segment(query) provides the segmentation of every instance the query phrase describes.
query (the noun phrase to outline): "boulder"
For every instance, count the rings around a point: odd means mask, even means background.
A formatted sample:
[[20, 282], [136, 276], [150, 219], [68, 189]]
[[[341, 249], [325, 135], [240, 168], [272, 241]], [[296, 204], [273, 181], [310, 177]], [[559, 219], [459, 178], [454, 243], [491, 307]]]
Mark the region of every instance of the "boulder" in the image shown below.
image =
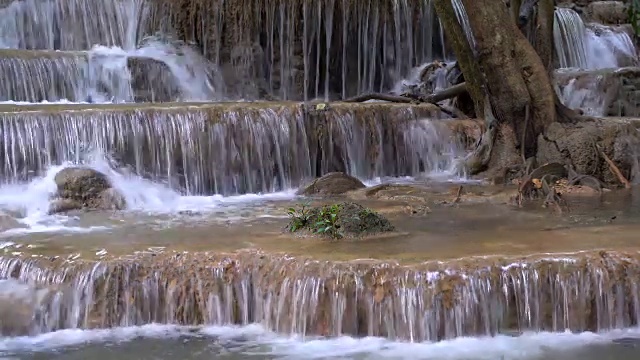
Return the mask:
[[359, 180], [347, 174], [340, 172], [331, 172], [315, 180], [309, 185], [302, 188], [296, 193], [299, 195], [303, 195], [307, 196], [314, 195], [339, 195], [351, 191], [367, 187]]
[[72, 167], [70, 168], [65, 168], [56, 175], [54, 180], [57, 186], [57, 193], [50, 205], [49, 213], [56, 213], [82, 209], [95, 210], [122, 210], [127, 206], [124, 197], [115, 189], [111, 185], [106, 175], [93, 169], [81, 167]]

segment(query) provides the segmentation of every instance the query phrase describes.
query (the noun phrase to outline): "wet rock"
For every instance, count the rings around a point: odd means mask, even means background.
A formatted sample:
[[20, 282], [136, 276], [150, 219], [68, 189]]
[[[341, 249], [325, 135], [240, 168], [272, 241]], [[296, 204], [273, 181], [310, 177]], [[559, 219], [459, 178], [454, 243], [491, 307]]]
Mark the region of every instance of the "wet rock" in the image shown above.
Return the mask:
[[57, 174], [54, 180], [57, 186], [58, 191], [51, 203], [49, 213], [56, 213], [82, 209], [103, 210], [122, 210], [127, 206], [123, 195], [113, 188], [105, 174], [89, 168], [75, 167], [64, 169]]
[[296, 193], [299, 195], [303, 195], [307, 196], [316, 195], [339, 195], [351, 191], [361, 189], [366, 187], [360, 180], [347, 174], [340, 172], [331, 172], [315, 180], [309, 185], [302, 188]]
[[395, 231], [394, 226], [385, 218], [379, 214], [356, 203], [348, 202], [322, 206], [309, 209], [306, 213], [293, 217], [289, 225], [289, 229], [293, 231], [303, 230], [314, 234], [325, 235], [335, 238], [352, 237], [360, 237], [364, 235], [376, 234]]
[[177, 101], [181, 98], [180, 89], [175, 78], [168, 66], [168, 65], [158, 60], [146, 57], [132, 56], [127, 59], [127, 66], [131, 74], [131, 80], [132, 88], [136, 102], [160, 102]]
[[83, 204], [82, 202], [71, 199], [60, 198], [56, 198], [51, 201], [49, 207], [49, 214], [62, 213], [77, 210], [83, 209]]
[[602, 150], [616, 165], [628, 180], [633, 180], [637, 173], [638, 155], [640, 148], [640, 136], [637, 129], [640, 125], [637, 121], [607, 119], [573, 124], [551, 124], [544, 134], [540, 135], [538, 139], [538, 150], [536, 159], [539, 164], [543, 164], [555, 162], [572, 166], [578, 174], [589, 175], [601, 180], [606, 184], [620, 185], [618, 179], [611, 171], [607, 163], [597, 150], [595, 145], [599, 146]]
[[595, 1], [588, 5], [585, 12], [590, 20], [603, 24], [622, 24], [628, 22], [628, 16], [627, 7], [623, 1]]

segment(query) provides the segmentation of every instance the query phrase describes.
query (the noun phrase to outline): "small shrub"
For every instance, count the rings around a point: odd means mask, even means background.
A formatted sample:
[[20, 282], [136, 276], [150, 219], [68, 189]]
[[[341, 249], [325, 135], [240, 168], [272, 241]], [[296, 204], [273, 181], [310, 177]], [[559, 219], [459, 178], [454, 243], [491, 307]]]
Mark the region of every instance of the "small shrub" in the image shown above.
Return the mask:
[[309, 221], [310, 215], [309, 208], [308, 204], [302, 204], [299, 209], [292, 207], [287, 210], [288, 215], [290, 220], [289, 224], [287, 225], [287, 229], [291, 232], [295, 232], [306, 227], [307, 227]]
[[293, 208], [288, 209], [288, 213], [290, 220], [287, 226], [288, 231], [295, 232], [303, 229], [314, 234], [323, 235], [335, 239], [340, 239], [348, 235], [357, 236], [364, 234], [369, 234], [394, 231], [394, 227], [390, 224], [388, 220], [375, 212], [360, 205], [353, 203], [346, 202], [342, 203], [310, 208], [306, 204], [297, 209]]

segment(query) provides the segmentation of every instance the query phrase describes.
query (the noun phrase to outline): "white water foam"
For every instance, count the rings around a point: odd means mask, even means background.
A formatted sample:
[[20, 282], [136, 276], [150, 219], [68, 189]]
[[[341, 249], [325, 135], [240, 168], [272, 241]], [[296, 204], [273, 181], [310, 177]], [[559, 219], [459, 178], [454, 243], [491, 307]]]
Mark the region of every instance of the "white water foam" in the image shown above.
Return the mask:
[[0, 338], [0, 354], [18, 355], [23, 352], [34, 353], [58, 352], [70, 347], [76, 349], [80, 346], [98, 345], [102, 343], [113, 343], [120, 344], [141, 339], [162, 340], [162, 341], [193, 337], [208, 338], [213, 342], [240, 345], [236, 347], [239, 355], [245, 355], [253, 357], [262, 356], [269, 358], [300, 359], [399, 359], [432, 360], [514, 360], [559, 358], [565, 353], [589, 346], [612, 345], [612, 340], [620, 338], [639, 338], [640, 329], [629, 329], [597, 334], [588, 332], [582, 333], [526, 333], [516, 337], [504, 335], [492, 337], [468, 337], [432, 343], [408, 343], [373, 337], [355, 338], [344, 336], [333, 338], [308, 338], [279, 336], [266, 330], [259, 325], [237, 326], [214, 326], [201, 328], [154, 324], [137, 327], [91, 330], [70, 329], [29, 337]]
[[147, 58], [160, 62], [166, 65], [179, 89], [182, 101], [195, 101], [220, 100], [225, 92], [224, 83], [218, 72], [217, 67], [187, 45], [178, 46], [149, 37], [138, 49], [126, 50], [116, 46], [112, 47], [97, 45], [90, 50], [90, 73], [94, 77], [92, 86], [94, 90], [92, 97], [99, 101], [106, 101], [110, 99], [100, 99], [105, 95], [98, 93], [96, 81], [100, 81], [104, 85], [111, 87], [107, 92], [117, 99], [129, 101], [133, 100], [133, 92], [128, 64], [128, 59], [132, 57]]
[[[121, 169], [115, 169], [103, 155], [96, 153], [79, 162], [81, 166], [86, 166], [106, 174], [113, 187], [123, 195], [127, 204], [127, 211], [155, 215], [169, 215], [189, 211], [203, 213], [215, 210], [222, 205], [231, 205], [259, 201], [292, 199], [295, 195], [294, 190], [265, 194], [249, 194], [225, 197], [220, 195], [206, 196], [185, 196], [163, 184], [155, 183]], [[57, 190], [54, 179], [57, 173], [65, 168], [79, 165], [71, 162], [49, 168], [46, 174], [27, 183], [17, 184], [5, 184], [0, 187], [0, 221], [3, 215], [13, 217], [17, 226], [12, 226], [0, 233], [0, 237], [9, 237], [32, 233], [71, 232], [89, 232], [103, 230], [109, 230], [109, 226], [74, 226], [78, 218], [67, 215], [49, 215], [50, 200]]]
[[554, 40], [560, 68], [578, 68], [586, 70], [613, 68], [625, 66], [634, 66], [637, 62], [637, 53], [632, 39], [626, 32], [612, 27], [596, 24], [585, 24], [579, 14], [571, 9], [558, 7], [555, 11], [554, 34]]

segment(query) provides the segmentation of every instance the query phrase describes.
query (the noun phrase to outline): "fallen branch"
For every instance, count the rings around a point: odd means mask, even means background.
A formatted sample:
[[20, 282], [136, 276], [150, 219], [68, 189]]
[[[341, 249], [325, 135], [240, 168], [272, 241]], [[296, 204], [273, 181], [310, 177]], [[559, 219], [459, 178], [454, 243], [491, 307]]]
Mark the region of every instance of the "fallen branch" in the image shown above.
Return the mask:
[[453, 98], [463, 94], [467, 92], [466, 82], [464, 82], [459, 84], [455, 85], [441, 91], [437, 92], [425, 97], [422, 101], [430, 103], [437, 103], [441, 101]]
[[460, 84], [452, 86], [446, 89], [427, 96], [409, 95], [411, 94], [403, 95], [397, 95], [381, 93], [371, 93], [359, 95], [343, 100], [345, 102], [363, 102], [371, 100], [377, 100], [401, 103], [405, 103], [420, 102], [436, 104], [437, 103], [444, 100], [450, 99], [463, 94], [467, 91], [466, 83], [460, 83]]
[[624, 186], [627, 190], [631, 188], [631, 184], [621, 172], [620, 170], [615, 164], [602, 150], [600, 146], [596, 144], [595, 146], [598, 152], [603, 158], [608, 165], [610, 169], [612, 172]]
[[365, 102], [371, 100], [378, 100], [399, 103], [409, 103], [417, 101], [409, 97], [389, 94], [381, 93], [370, 93], [366, 94], [359, 95], [343, 100], [345, 102]]

